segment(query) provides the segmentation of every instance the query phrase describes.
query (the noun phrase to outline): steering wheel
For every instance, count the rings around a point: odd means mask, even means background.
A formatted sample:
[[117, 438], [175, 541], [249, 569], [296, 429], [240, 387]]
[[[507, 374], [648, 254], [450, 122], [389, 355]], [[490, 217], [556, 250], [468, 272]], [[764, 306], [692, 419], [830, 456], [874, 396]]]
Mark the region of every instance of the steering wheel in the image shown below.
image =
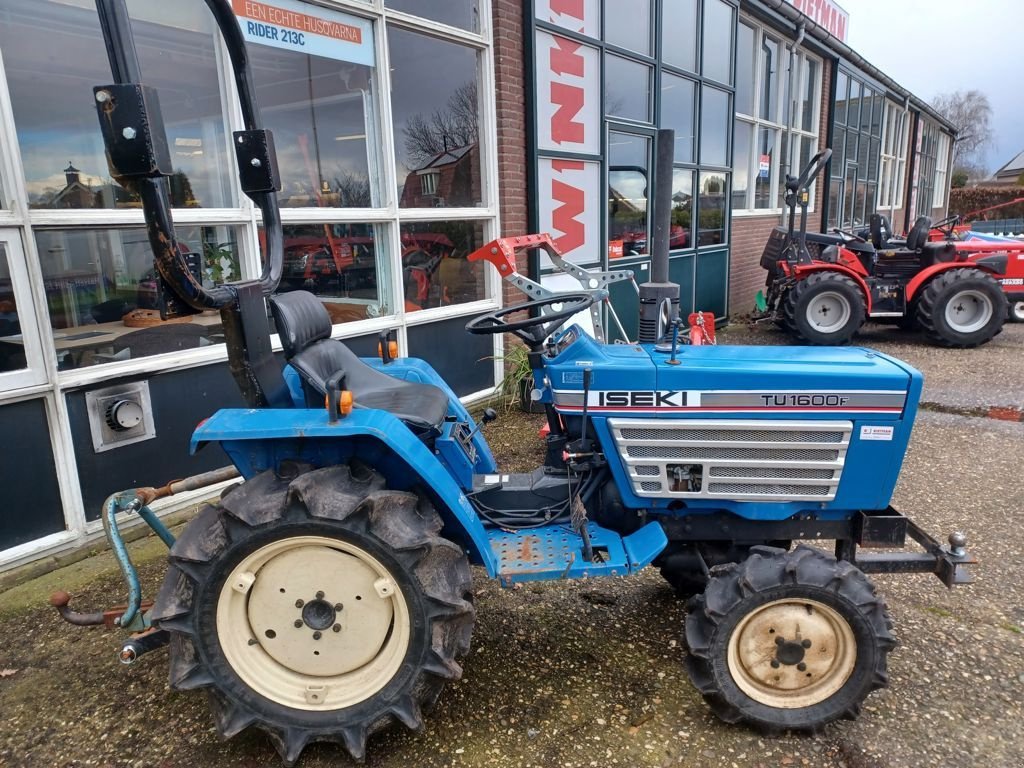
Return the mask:
[[932, 229], [936, 229], [942, 232], [947, 239], [951, 239], [953, 235], [953, 228], [960, 223], [960, 215], [951, 215], [933, 224], [932, 225]]
[[[560, 327], [567, 319], [597, 303], [602, 297], [602, 293], [587, 293], [579, 292], [559, 295], [520, 304], [475, 318], [466, 324], [466, 331], [472, 334], [498, 334], [507, 332], [512, 333], [528, 344], [532, 352], [543, 346], [544, 340]], [[524, 319], [508, 322], [504, 318], [519, 312], [526, 311], [530, 312], [555, 305], [563, 305], [562, 309], [544, 315], [528, 317]]]
[[839, 234], [846, 238], [847, 240], [851, 240], [862, 243], [866, 243], [868, 241], [866, 239], [849, 231], [838, 228], [833, 228], [832, 232]]

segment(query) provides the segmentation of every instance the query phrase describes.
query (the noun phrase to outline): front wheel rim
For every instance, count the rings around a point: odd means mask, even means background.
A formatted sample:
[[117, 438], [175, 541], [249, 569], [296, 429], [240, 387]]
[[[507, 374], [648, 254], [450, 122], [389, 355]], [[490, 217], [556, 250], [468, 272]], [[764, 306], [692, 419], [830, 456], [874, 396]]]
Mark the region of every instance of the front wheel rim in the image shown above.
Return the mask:
[[823, 333], [833, 333], [840, 330], [846, 326], [850, 319], [852, 311], [849, 301], [846, 297], [835, 291], [827, 291], [814, 296], [808, 304], [806, 314], [807, 321], [814, 330]]
[[944, 316], [947, 324], [953, 331], [963, 334], [973, 333], [985, 327], [991, 319], [994, 313], [992, 302], [989, 296], [979, 290], [967, 289], [955, 294], [946, 305]]
[[349, 542], [321, 536], [298, 536], [275, 541], [246, 556], [231, 572], [219, 592], [216, 615], [218, 641], [227, 661], [243, 683], [263, 697], [294, 709], [317, 712], [342, 709], [362, 702], [382, 690], [399, 671], [409, 649], [411, 634], [410, 611], [404, 594], [388, 568], [369, 552]]
[[856, 666], [857, 646], [851, 625], [834, 608], [813, 599], [787, 598], [760, 605], [745, 616], [730, 636], [727, 658], [729, 672], [739, 689], [756, 702], [773, 708], [794, 709], [817, 705], [837, 693], [850, 678]]

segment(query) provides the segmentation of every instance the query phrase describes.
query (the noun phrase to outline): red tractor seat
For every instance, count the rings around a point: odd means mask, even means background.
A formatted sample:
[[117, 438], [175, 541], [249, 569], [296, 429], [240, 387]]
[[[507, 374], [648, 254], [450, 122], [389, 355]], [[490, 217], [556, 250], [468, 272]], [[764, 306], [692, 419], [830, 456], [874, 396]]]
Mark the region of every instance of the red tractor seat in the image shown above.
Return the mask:
[[298, 372], [303, 382], [307, 407], [323, 408], [327, 379], [343, 370], [342, 389], [352, 392], [355, 408], [383, 410], [393, 414], [416, 432], [425, 432], [439, 429], [447, 415], [448, 397], [441, 389], [432, 385], [401, 380], [388, 375], [366, 364], [341, 342], [330, 338], [332, 327], [330, 316], [322, 303], [311, 293], [301, 290], [271, 296], [270, 303], [287, 362]]

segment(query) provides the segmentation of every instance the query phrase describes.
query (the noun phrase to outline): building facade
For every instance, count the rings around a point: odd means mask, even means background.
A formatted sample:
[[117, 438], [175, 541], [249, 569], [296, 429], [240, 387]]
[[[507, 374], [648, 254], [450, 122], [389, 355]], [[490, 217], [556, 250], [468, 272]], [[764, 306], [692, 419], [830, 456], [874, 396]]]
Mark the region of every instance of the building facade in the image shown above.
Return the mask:
[[[312, 290], [335, 320], [335, 336], [372, 355], [380, 332], [395, 328], [402, 353], [426, 358], [468, 399], [488, 396], [501, 373], [501, 340], [464, 334], [467, 319], [523, 297], [505, 291], [495, 272], [465, 257], [495, 236], [550, 231], [570, 260], [585, 265], [630, 268], [642, 283], [649, 273], [650, 204], [657, 127], [675, 128], [670, 276], [682, 285], [682, 309], [701, 308], [722, 316], [747, 312], [764, 277], [757, 263], [767, 232], [782, 221], [783, 176], [826, 145], [834, 150], [831, 166], [815, 185], [810, 228], [857, 227], [875, 210], [889, 215], [897, 232], [921, 214], [938, 215], [946, 206], [951, 130], [929, 108], [783, 0], [238, 0], [234, 5], [247, 36], [260, 106], [279, 150], [285, 240], [284, 290]], [[108, 175], [90, 90], [110, 79], [92, 0], [0, 0], [0, 427], [8, 437], [0, 464], [0, 570], [83, 542], [99, 533], [99, 506], [109, 493], [222, 466], [227, 459], [214, 447], [190, 458], [187, 440], [196, 423], [218, 407], [239, 405], [216, 315], [171, 324], [156, 321], [156, 287], [138, 200]], [[211, 283], [257, 276], [262, 266], [260, 217], [238, 188], [229, 136], [242, 124], [226, 55], [202, 0], [128, 0], [145, 81], [159, 89], [175, 171], [170, 180], [176, 225], [199, 278]], [[308, 49], [273, 36], [275, 7], [339, 33]], [[124, 396], [144, 404], [143, 424], [124, 429], [109, 411]], [[635, 332], [636, 294], [620, 283], [611, 297], [630, 334]], [[551, 281], [544, 261], [524, 259], [520, 269]]]

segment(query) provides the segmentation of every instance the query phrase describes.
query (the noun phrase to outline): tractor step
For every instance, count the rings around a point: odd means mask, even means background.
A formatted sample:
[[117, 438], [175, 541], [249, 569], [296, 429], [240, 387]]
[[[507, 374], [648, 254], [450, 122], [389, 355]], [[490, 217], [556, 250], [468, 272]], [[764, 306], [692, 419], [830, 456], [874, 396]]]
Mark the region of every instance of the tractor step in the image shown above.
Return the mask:
[[650, 563], [668, 542], [660, 524], [651, 523], [626, 537], [589, 522], [587, 526], [594, 555], [594, 562], [584, 560], [582, 538], [567, 525], [556, 524], [515, 532], [493, 529], [488, 531], [491, 548], [499, 562], [499, 577], [503, 586], [526, 581], [625, 575], [638, 570]]

